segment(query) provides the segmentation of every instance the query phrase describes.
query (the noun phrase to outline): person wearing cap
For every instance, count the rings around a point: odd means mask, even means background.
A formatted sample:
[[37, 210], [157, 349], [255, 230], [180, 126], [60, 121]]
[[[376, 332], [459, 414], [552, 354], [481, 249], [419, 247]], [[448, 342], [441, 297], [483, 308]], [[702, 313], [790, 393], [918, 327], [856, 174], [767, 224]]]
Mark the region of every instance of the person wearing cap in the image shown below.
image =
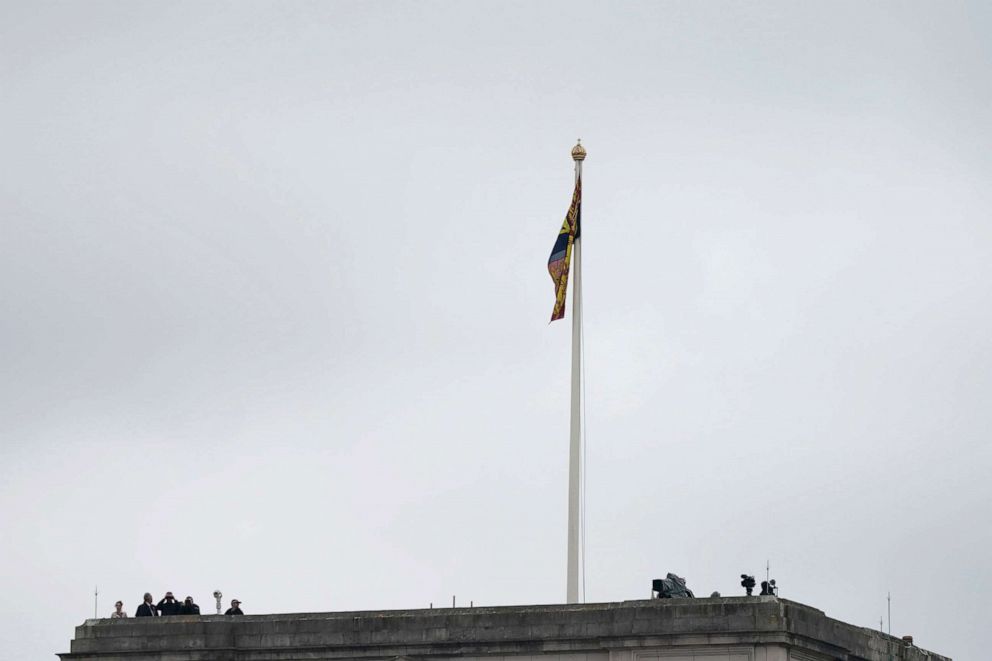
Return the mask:
[[143, 603], [139, 605], [136, 611], [135, 617], [140, 617], [159, 616], [151, 594], [152, 593], [145, 593], [143, 599]]
[[157, 604], [156, 608], [162, 616], [166, 616], [179, 615], [181, 606], [179, 602], [175, 600], [172, 592], [168, 591], [163, 599]]
[[191, 596], [187, 596], [180, 608], [180, 615], [200, 615], [200, 609]]
[[225, 615], [242, 615], [244, 614], [240, 608], [240, 601], [236, 599], [232, 599], [231, 603], [231, 607], [225, 611]]
[[127, 613], [123, 609], [123, 602], [118, 600], [115, 604], [115, 611], [109, 616], [113, 619], [127, 618], [128, 617]]

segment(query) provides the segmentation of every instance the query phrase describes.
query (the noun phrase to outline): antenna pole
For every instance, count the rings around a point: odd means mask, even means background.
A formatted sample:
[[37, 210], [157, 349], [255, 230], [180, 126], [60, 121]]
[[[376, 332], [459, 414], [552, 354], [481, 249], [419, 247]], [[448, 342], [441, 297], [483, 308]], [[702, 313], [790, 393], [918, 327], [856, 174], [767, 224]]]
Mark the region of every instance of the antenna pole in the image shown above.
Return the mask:
[[890, 591], [887, 595], [887, 599], [888, 621], [888, 634], [891, 635], [891, 594]]
[[94, 593], [94, 618], [98, 618], [98, 586], [95, 586]]

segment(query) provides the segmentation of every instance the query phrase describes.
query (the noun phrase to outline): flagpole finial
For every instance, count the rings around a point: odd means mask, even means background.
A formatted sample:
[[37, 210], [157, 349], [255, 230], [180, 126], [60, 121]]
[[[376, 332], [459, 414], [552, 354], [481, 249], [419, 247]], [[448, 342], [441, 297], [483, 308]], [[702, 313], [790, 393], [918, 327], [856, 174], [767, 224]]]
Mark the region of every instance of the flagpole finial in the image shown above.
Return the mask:
[[572, 157], [574, 161], [583, 161], [586, 157], [586, 152], [585, 148], [581, 144], [581, 139], [578, 139], [576, 145], [572, 148], [571, 153]]

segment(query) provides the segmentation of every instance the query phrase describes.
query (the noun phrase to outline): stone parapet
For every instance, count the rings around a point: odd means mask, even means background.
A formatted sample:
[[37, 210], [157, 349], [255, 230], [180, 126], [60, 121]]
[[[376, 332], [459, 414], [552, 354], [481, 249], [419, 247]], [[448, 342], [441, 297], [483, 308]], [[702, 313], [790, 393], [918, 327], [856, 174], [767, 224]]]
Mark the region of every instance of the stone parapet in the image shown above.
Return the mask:
[[63, 661], [387, 661], [458, 659], [470, 661], [676, 661], [697, 659], [739, 661], [948, 661], [947, 657], [934, 654], [877, 631], [840, 622], [811, 607], [775, 597], [730, 597], [726, 598], [648, 600], [596, 604], [494, 607], [237, 616], [178, 616], [155, 618], [93, 619], [76, 628], [69, 652], [59, 655]]

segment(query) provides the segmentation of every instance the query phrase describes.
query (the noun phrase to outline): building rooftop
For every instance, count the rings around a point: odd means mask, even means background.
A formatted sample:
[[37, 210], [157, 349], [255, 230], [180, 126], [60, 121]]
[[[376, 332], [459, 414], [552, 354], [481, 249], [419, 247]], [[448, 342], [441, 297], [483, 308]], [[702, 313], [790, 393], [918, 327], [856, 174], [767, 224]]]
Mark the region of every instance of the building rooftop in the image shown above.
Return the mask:
[[179, 616], [152, 618], [92, 619], [77, 627], [68, 653], [58, 654], [63, 661], [208, 661], [283, 661], [349, 659], [389, 660], [457, 658], [476, 661], [572, 661], [725, 660], [734, 661], [846, 660], [885, 661], [946, 661], [943, 657], [876, 630], [855, 626], [830, 618], [815, 608], [773, 596], [663, 599], [572, 605], [548, 605], [232, 616]]

